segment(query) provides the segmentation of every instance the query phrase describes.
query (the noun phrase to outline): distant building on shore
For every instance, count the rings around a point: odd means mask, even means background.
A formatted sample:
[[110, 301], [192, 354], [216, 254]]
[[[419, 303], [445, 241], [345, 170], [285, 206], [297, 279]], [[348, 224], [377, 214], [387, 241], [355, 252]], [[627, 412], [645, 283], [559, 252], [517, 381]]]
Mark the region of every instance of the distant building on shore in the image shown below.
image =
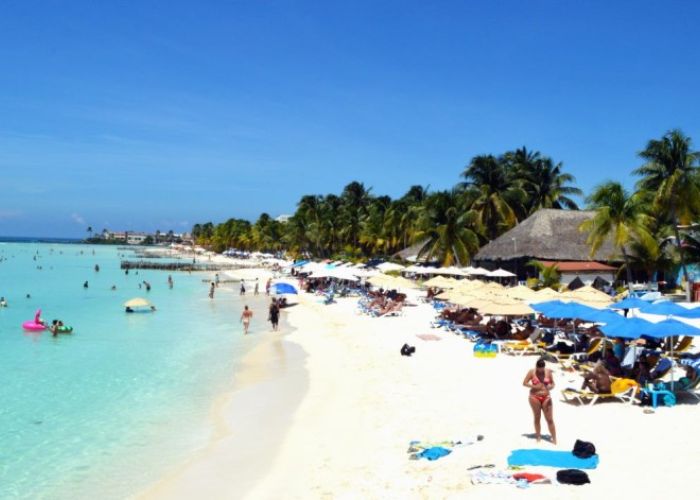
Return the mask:
[[287, 214], [284, 214], [280, 215], [274, 220], [280, 223], [287, 223], [291, 217], [292, 216]]
[[473, 259], [474, 265], [493, 270], [501, 267], [516, 274], [522, 280], [534, 276], [535, 270], [525, 264], [532, 260], [537, 260], [548, 266], [556, 264], [559, 268], [562, 283], [567, 284], [578, 277], [584, 282], [589, 282], [598, 277], [612, 283], [617, 269], [615, 265], [621, 260], [610, 240], [605, 241], [597, 253], [591, 256], [586, 233], [579, 230], [580, 224], [593, 217], [595, 212], [551, 209], [541, 209], [511, 229], [482, 247]]
[[135, 231], [110, 231], [106, 229], [99, 233], [95, 234], [93, 238], [108, 242], [123, 243], [133, 245], [149, 244], [158, 243], [184, 243], [188, 244], [192, 242], [191, 234], [187, 233], [175, 233], [171, 231], [164, 233], [157, 232], [152, 234], [151, 233]]

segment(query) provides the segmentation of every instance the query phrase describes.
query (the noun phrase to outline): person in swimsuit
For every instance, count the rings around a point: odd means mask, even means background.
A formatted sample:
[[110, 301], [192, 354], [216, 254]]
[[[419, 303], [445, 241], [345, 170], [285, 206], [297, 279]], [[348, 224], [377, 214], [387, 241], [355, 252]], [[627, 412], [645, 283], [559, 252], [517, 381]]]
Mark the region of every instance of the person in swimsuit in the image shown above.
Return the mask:
[[241, 322], [243, 323], [244, 329], [244, 334], [247, 334], [249, 329], [250, 322], [253, 315], [252, 309], [251, 311], [247, 305], [246, 305], [243, 312], [241, 316]]
[[611, 392], [611, 382], [610, 373], [603, 362], [597, 362], [592, 371], [587, 371], [584, 375], [584, 381], [581, 389], [600, 394], [606, 394]]
[[534, 369], [529, 370], [523, 382], [524, 386], [530, 389], [528, 400], [533, 412], [535, 432], [538, 443], [541, 439], [541, 415], [544, 413], [550, 434], [552, 443], [556, 445], [556, 430], [553, 418], [553, 406], [550, 391], [554, 386], [554, 382], [551, 370], [545, 368], [545, 361], [539, 358]]

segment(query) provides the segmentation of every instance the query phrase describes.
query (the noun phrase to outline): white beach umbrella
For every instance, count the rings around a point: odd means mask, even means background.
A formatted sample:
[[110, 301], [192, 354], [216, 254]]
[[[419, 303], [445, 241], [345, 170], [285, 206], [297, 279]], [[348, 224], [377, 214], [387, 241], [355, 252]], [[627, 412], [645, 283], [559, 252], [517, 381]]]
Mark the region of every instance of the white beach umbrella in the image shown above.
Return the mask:
[[480, 267], [476, 267], [469, 270], [469, 275], [476, 276], [487, 276], [489, 272], [488, 270]]
[[405, 266], [389, 262], [384, 262], [384, 263], [377, 265], [376, 268], [385, 273], [387, 272], [394, 271], [400, 271], [405, 269]]
[[498, 270], [487, 272], [489, 273], [485, 276], [492, 277], [500, 277], [498, 278], [514, 277], [517, 275], [515, 274], [507, 271], [501, 268], [497, 269]]

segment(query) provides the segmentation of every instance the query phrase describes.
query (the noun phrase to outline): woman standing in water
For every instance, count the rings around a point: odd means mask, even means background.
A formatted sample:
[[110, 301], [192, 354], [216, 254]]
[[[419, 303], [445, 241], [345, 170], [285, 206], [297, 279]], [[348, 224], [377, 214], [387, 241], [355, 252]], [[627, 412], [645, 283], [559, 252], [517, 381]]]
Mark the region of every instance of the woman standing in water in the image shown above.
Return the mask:
[[243, 312], [241, 316], [241, 322], [243, 323], [244, 329], [244, 334], [247, 334], [249, 329], [250, 322], [253, 315], [252, 309], [251, 311], [247, 305], [246, 305]]
[[553, 418], [553, 406], [550, 391], [554, 386], [554, 382], [551, 369], [545, 368], [545, 361], [539, 358], [534, 369], [529, 370], [523, 382], [524, 386], [530, 389], [529, 402], [533, 412], [535, 432], [538, 443], [541, 439], [541, 414], [544, 413], [550, 434], [552, 443], [556, 445], [556, 430]]

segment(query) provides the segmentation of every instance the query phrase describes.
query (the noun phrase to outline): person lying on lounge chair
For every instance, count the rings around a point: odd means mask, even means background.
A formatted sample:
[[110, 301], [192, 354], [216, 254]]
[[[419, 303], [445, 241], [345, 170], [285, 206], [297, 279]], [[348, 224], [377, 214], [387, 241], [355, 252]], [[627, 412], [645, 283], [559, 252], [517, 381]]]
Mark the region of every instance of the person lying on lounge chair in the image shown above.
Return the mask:
[[602, 394], [606, 394], [611, 392], [611, 383], [610, 374], [602, 362], [597, 362], [592, 371], [589, 371], [584, 374], [584, 381], [582, 386], [582, 390], [588, 390], [595, 393]]

